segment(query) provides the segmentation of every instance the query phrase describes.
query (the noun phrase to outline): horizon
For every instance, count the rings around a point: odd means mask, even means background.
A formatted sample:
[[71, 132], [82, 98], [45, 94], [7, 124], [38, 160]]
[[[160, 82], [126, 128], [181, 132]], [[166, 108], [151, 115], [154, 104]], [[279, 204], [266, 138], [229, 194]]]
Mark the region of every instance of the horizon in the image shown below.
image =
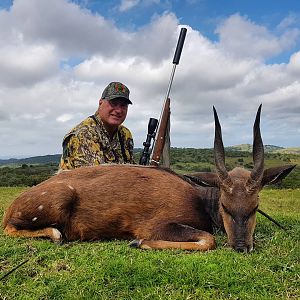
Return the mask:
[[[61, 153], [53, 153], [55, 154], [51, 154], [33, 155], [16, 157], [6, 156], [8, 157], [2, 156], [0, 154], [0, 160], [9, 160], [18, 159], [18, 160], [22, 159], [26, 159], [40, 157], [49, 156], [53, 156], [60, 155], [61, 157]], [[192, 147], [172, 147], [171, 145], [171, 149], [213, 149], [213, 147], [202, 147], [198, 148]], [[300, 145], [299, 147], [284, 147], [276, 145], [272, 145], [266, 144], [268, 145], [264, 145], [264, 147], [268, 147], [269, 146], [278, 148], [283, 149], [300, 149]], [[224, 146], [225, 150], [227, 149], [225, 148], [232, 148], [242, 146], [251, 146], [252, 148], [252, 144], [240, 144], [236, 145]], [[134, 150], [143, 149], [142, 147], [135, 147]]]

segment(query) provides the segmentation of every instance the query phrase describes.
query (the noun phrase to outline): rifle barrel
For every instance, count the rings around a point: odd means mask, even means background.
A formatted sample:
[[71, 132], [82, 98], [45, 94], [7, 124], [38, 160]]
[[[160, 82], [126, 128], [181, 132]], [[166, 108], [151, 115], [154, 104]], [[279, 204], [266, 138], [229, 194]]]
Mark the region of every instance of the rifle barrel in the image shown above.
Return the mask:
[[176, 67], [179, 63], [184, 43], [187, 30], [186, 28], [181, 28], [181, 29], [174, 56], [173, 61], [173, 66], [166, 95], [163, 106], [160, 116], [159, 121], [159, 125], [156, 138], [152, 150], [152, 155], [150, 161], [150, 165], [158, 165], [162, 154], [165, 142], [165, 137], [167, 128], [170, 121], [170, 100], [169, 96], [173, 81], [175, 72], [176, 71]]
[[179, 64], [179, 62], [185, 39], [187, 30], [186, 28], [181, 28], [180, 34], [177, 45], [174, 56], [173, 60], [173, 64]]
[[[175, 72], [176, 71], [176, 67], [179, 63], [183, 47], [187, 31], [187, 29], [185, 28], [181, 28], [180, 34], [178, 40], [176, 48], [174, 55], [173, 62], [173, 66], [172, 71], [170, 77], [169, 83], [163, 107], [165, 107], [166, 102], [169, 97], [169, 96], [173, 81]], [[159, 121], [159, 125], [160, 124], [163, 111], [162, 109]]]

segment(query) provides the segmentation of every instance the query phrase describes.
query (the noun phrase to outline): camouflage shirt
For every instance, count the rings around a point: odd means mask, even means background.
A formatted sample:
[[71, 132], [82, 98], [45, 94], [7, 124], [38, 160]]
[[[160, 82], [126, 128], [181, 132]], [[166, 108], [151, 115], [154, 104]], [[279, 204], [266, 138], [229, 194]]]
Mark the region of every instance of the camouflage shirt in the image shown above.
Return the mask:
[[121, 124], [111, 141], [109, 135], [97, 113], [87, 118], [71, 130], [63, 139], [63, 152], [59, 167], [61, 169], [71, 169], [84, 166], [97, 165], [107, 163], [134, 163], [133, 156], [133, 141], [131, 133], [127, 128], [122, 125]]

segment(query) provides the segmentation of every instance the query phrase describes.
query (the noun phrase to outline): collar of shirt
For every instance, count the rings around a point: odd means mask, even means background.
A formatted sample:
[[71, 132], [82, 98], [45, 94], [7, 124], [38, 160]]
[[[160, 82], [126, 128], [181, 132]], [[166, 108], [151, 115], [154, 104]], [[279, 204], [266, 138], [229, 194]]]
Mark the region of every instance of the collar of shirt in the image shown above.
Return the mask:
[[97, 112], [94, 115], [97, 124], [101, 132], [104, 133], [105, 137], [109, 143], [109, 144], [113, 144], [117, 142], [118, 142], [118, 135], [119, 127], [114, 134], [113, 138], [111, 139], [110, 140], [110, 136], [105, 127], [102, 120], [100, 118]]

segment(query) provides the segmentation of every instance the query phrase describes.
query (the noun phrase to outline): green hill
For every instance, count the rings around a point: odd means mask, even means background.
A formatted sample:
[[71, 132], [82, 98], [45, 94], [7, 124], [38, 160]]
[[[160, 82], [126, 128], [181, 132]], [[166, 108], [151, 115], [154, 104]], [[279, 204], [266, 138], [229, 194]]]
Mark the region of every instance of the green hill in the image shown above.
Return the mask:
[[8, 159], [1, 159], [0, 161], [0, 165], [13, 165], [32, 164], [49, 164], [53, 163], [54, 164], [58, 164], [60, 160], [61, 154], [53, 154], [55, 155], [50, 155], [38, 156], [26, 158], [18, 159], [14, 158]]
[[[272, 145], [264, 145], [265, 152], [270, 153], [292, 154], [300, 154], [300, 147], [288, 148]], [[252, 145], [250, 144], [242, 144], [238, 145], [226, 147], [225, 146], [225, 150], [230, 151], [239, 151], [252, 152]]]
[[296, 147], [294, 148], [286, 148], [275, 150], [274, 153], [289, 154], [300, 154], [300, 147]]
[[[38, 156], [26, 158], [18, 159], [14, 158], [6, 159], [0, 159], [0, 166], [8, 165], [9, 166], [19, 166], [23, 164], [31, 165], [40, 164], [57, 164], [58, 166], [60, 160], [61, 154], [50, 155]], [[289, 148], [285, 148], [277, 146], [271, 145], [265, 145], [265, 153], [292, 154], [300, 155], [300, 147]], [[239, 145], [225, 147], [226, 152], [252, 152], [252, 144], [241, 144]], [[171, 153], [173, 153], [182, 150], [184, 154], [186, 149], [195, 149], [200, 156], [204, 153], [202, 150], [211, 152], [213, 149], [207, 149], [185, 148], [171, 148]], [[144, 150], [141, 148], [135, 148], [134, 151], [135, 157], [139, 156], [139, 154]], [[197, 157], [200, 159], [199, 155]]]

